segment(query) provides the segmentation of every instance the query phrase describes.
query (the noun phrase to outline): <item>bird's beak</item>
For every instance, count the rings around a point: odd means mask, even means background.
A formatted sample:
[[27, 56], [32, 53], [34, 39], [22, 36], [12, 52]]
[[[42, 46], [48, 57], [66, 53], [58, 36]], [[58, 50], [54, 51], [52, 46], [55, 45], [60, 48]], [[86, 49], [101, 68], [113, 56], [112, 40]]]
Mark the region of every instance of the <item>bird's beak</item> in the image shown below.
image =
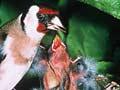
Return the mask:
[[47, 28], [47, 29], [59, 31], [65, 32], [65, 29], [60, 20], [57, 16], [55, 16], [48, 25]]

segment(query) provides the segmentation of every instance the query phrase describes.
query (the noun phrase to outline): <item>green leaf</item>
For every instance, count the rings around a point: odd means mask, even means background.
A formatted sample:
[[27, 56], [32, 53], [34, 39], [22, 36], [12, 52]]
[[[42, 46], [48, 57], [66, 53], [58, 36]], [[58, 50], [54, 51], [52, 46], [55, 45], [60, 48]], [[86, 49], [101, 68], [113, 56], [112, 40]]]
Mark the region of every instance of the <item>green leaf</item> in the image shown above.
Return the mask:
[[1, 4], [0, 9], [0, 26], [1, 26], [5, 23], [9, 21], [17, 16], [17, 12], [15, 8], [11, 6], [7, 3], [3, 1]]
[[69, 31], [66, 42], [67, 44], [69, 53], [71, 57], [76, 58], [76, 57], [81, 55], [87, 57], [99, 58], [103, 58], [108, 48], [108, 43], [109, 39], [108, 39], [109, 34], [107, 30], [108, 30], [107, 27], [99, 23], [95, 22], [94, 22], [91, 20], [85, 17], [77, 15], [74, 15], [70, 18], [69, 23]]
[[68, 2], [69, 0], [59, 0], [59, 5], [58, 3], [59, 7], [65, 8], [66, 6], [67, 8]]
[[108, 74], [109, 73], [109, 69], [113, 66], [113, 63], [112, 62], [102, 61], [100, 62], [98, 62], [97, 65], [97, 71], [102, 74]]
[[110, 14], [111, 15], [119, 19], [120, 19], [120, 0], [78, 0], [78, 1], [86, 3], [101, 10], [102, 11], [103, 11]]

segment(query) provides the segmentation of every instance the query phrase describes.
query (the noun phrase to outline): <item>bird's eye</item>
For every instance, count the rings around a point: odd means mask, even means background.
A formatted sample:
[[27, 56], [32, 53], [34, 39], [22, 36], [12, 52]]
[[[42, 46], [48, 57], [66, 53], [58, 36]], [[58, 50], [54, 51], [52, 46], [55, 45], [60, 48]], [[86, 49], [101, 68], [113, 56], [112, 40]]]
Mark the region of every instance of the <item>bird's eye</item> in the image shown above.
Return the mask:
[[82, 64], [79, 62], [78, 61], [77, 66], [80, 66]]
[[41, 23], [45, 23], [43, 24], [47, 25], [49, 21], [48, 15], [46, 15], [38, 13], [37, 16], [40, 24]]
[[37, 13], [37, 15], [38, 19], [42, 21], [44, 19], [44, 15]]

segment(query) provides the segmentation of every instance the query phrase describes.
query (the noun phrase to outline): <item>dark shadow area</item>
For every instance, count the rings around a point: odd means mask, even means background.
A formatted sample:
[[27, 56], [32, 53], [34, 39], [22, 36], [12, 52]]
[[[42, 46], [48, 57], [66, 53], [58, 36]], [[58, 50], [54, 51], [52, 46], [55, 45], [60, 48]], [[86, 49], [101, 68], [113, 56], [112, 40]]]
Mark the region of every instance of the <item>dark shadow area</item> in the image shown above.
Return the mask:
[[37, 88], [38, 87], [39, 89], [39, 78], [37, 77], [33, 78], [24, 78], [19, 82], [21, 83], [17, 84], [18, 85], [14, 88], [17, 90], [31, 90], [33, 88]]

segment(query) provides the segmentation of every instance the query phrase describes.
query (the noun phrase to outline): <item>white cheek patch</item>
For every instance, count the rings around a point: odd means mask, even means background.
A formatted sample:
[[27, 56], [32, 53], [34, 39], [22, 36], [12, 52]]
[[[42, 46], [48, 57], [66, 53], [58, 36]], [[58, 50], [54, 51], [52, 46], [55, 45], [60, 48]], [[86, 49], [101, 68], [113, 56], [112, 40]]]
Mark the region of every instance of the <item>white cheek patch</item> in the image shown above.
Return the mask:
[[39, 40], [40, 41], [44, 35], [45, 34], [37, 32], [37, 28], [39, 24], [37, 16], [37, 14], [39, 11], [39, 7], [37, 6], [32, 6], [29, 10], [24, 20], [25, 27], [25, 31], [27, 35], [28, 36], [34, 40], [37, 41]]
[[39, 9], [40, 8], [36, 6], [32, 6], [29, 10], [26, 16], [24, 22], [26, 30], [27, 29], [36, 29], [36, 28], [38, 25], [38, 19], [36, 15], [38, 13]]
[[35, 5], [34, 5], [30, 7], [29, 11], [32, 15], [33, 14], [39, 11], [39, 7]]

